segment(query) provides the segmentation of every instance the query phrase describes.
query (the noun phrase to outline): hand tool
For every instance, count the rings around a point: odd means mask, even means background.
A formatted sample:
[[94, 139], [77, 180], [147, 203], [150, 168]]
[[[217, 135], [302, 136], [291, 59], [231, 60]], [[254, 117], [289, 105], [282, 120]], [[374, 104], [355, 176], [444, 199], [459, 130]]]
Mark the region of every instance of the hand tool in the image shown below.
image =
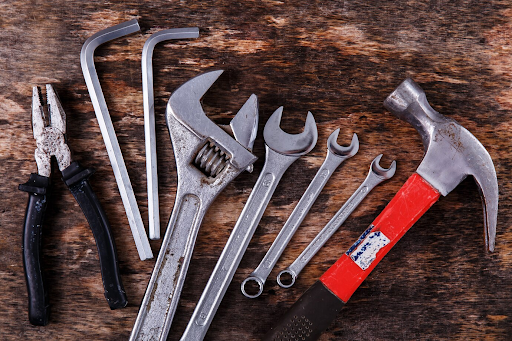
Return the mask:
[[96, 115], [115, 177], [135, 243], [141, 260], [152, 258], [153, 256], [133, 190], [115, 132], [97, 74], [94, 63], [94, 51], [99, 45], [117, 38], [136, 32], [141, 30], [136, 19], [116, 25], [96, 33], [86, 40], [81, 51], [81, 64], [84, 77]]
[[[348, 217], [358, 206], [369, 193], [374, 188], [382, 182], [389, 179], [395, 174], [397, 162], [393, 161], [388, 169], [382, 168], [379, 164], [383, 154], [380, 154], [372, 161], [369, 172], [365, 180], [327, 224], [317, 235], [313, 240], [289, 267], [279, 273], [277, 277], [277, 281], [280, 286], [284, 288], [290, 288], [295, 282], [297, 277], [302, 270], [311, 260], [322, 247], [345, 221]], [[283, 276], [290, 276], [291, 281], [286, 283]]]
[[94, 169], [82, 167], [78, 162], [71, 159], [71, 153], [66, 140], [66, 115], [52, 86], [48, 83], [46, 87], [49, 121], [49, 126], [45, 125], [45, 115], [40, 87], [33, 87], [32, 102], [32, 112], [33, 134], [37, 144], [35, 155], [38, 173], [32, 173], [28, 182], [19, 186], [19, 189], [29, 193], [29, 198], [25, 216], [23, 234], [23, 259], [29, 302], [29, 321], [35, 325], [48, 325], [49, 311], [48, 293], [44, 281], [41, 264], [41, 250], [42, 227], [49, 194], [51, 169], [51, 157], [55, 156], [64, 181], [81, 208], [89, 224], [94, 236], [98, 250], [105, 297], [111, 309], [120, 308], [126, 306], [127, 300], [120, 277], [115, 246], [106, 215], [101, 206], [88, 181], [89, 177], [94, 173]]
[[163, 41], [175, 39], [196, 38], [199, 36], [199, 30], [196, 26], [192, 28], [182, 28], [163, 30], [152, 34], [145, 42], [142, 53], [142, 77], [143, 97], [144, 117], [146, 156], [147, 184], [148, 199], [149, 233], [150, 239], [160, 239], [160, 234], [159, 204], [158, 189], [157, 160], [156, 153], [156, 138], [154, 108], [153, 77], [152, 61], [153, 51], [156, 44]]
[[258, 109], [256, 96], [252, 95], [232, 120], [228, 131], [233, 133], [234, 139], [223, 129], [208, 119], [201, 106], [200, 99], [223, 72], [222, 70], [205, 73], [190, 80], [177, 89], [170, 97], [166, 110], [167, 123], [172, 141], [177, 168], [178, 180], [176, 200], [157, 260], [131, 335], [129, 340], [166, 340], [178, 303], [199, 228], [206, 212], [217, 195], [237, 176], [255, 162], [256, 158], [251, 152], [257, 131], [258, 121]]
[[[333, 173], [343, 161], [353, 156], [358, 152], [359, 146], [357, 135], [354, 133], [350, 146], [343, 147], [336, 143], [340, 129], [336, 129], [329, 137], [327, 143], [327, 155], [325, 160], [301, 198], [263, 259], [255, 270], [241, 283], [241, 290], [244, 295], [249, 298], [255, 298], [261, 295], [263, 288], [265, 282], [276, 263], [294, 234], [302, 222], [325, 185]], [[250, 281], [255, 281], [259, 288], [257, 294], [252, 294], [248, 293], [245, 287]]]
[[224, 295], [227, 289], [268, 204], [282, 176], [289, 166], [301, 156], [306, 154], [313, 149], [317, 141], [317, 127], [313, 116], [309, 111], [307, 116], [304, 131], [296, 135], [287, 134], [279, 127], [283, 110], [282, 106], [271, 115], [266, 124], [263, 132], [266, 150], [265, 164], [244, 208], [241, 213], [235, 225], [205, 288], [183, 335], [181, 340], [203, 340]]
[[490, 155], [480, 142], [467, 130], [454, 120], [441, 115], [430, 106], [422, 89], [412, 79], [406, 79], [385, 99], [384, 106], [399, 118], [409, 123], [420, 133], [425, 149], [425, 155], [417, 170], [407, 181], [383, 211], [346, 253], [311, 287], [301, 297], [266, 336], [263, 340], [280, 340], [288, 337], [293, 339], [316, 340], [321, 333], [335, 318], [338, 312], [377, 264], [418, 219], [439, 199], [440, 195], [446, 196], [469, 175], [473, 176], [479, 188], [483, 203], [485, 242], [489, 251], [494, 251], [498, 204], [498, 187], [496, 173]]

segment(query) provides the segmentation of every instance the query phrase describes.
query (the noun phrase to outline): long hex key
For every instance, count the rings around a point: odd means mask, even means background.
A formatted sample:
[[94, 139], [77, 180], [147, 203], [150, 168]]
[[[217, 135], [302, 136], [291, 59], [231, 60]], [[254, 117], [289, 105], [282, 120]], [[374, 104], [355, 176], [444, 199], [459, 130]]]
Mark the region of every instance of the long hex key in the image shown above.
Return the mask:
[[[294, 284], [298, 275], [302, 270], [316, 254], [320, 249], [345, 221], [348, 217], [358, 206], [371, 190], [384, 181], [391, 178], [395, 174], [396, 168], [396, 161], [393, 161], [388, 169], [382, 168], [379, 164], [383, 154], [380, 154], [372, 161], [368, 175], [363, 182], [333, 217], [299, 256], [289, 267], [279, 273], [277, 279], [278, 284], [284, 288], [289, 288]], [[286, 283], [280, 278], [286, 274], [291, 275], [291, 283]]]
[[164, 30], [152, 34], [145, 42], [142, 53], [142, 78], [143, 96], [144, 118], [145, 135], [146, 157], [147, 179], [149, 235], [150, 239], [160, 239], [160, 234], [159, 203], [157, 166], [156, 143], [154, 104], [153, 77], [152, 59], [154, 47], [162, 41], [178, 39], [195, 38], [199, 38], [199, 30], [196, 26], [191, 28], [180, 28]]
[[133, 190], [115, 132], [97, 74], [94, 63], [94, 53], [96, 48], [104, 43], [140, 30], [137, 20], [135, 19], [119, 24], [98, 32], [86, 40], [81, 51], [81, 66], [85, 80], [96, 115], [115, 177], [135, 243], [141, 260], [152, 258], [153, 256]]
[[209, 327], [250, 241], [273, 194], [283, 174], [293, 162], [313, 149], [317, 140], [317, 130], [313, 115], [308, 111], [304, 132], [296, 135], [290, 135], [281, 130], [279, 126], [283, 108], [279, 107], [268, 120], [264, 129], [264, 136], [266, 151], [266, 157], [264, 166], [248, 199], [235, 225], [203, 292], [185, 331], [181, 338], [182, 341], [203, 340]]
[[[241, 290], [244, 295], [249, 298], [255, 298], [260, 296], [263, 291], [264, 284], [269, 275], [291, 239], [299, 227], [313, 205], [322, 190], [334, 172], [342, 162], [356, 154], [359, 148], [358, 135], [354, 133], [350, 146], [346, 147], [342, 147], [336, 142], [340, 130], [338, 127], [329, 137], [327, 143], [327, 155], [322, 165], [292, 212], [265, 256], [258, 266], [241, 284]], [[254, 295], [246, 291], [246, 284], [254, 280], [258, 285], [258, 292]]]

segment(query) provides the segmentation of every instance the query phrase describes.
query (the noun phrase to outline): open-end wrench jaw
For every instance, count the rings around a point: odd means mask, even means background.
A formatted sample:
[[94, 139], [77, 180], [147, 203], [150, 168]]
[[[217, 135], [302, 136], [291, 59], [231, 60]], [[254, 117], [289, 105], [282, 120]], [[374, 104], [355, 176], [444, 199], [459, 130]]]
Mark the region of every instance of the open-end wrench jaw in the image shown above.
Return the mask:
[[497, 220], [498, 200], [498, 187], [496, 173], [491, 157], [485, 148], [474, 135], [454, 120], [438, 113], [430, 105], [422, 88], [411, 79], [406, 79], [388, 96], [383, 105], [399, 118], [409, 123], [419, 132], [424, 144], [425, 154], [423, 159], [416, 172], [441, 194], [445, 196], [469, 175], [473, 176], [479, 188], [483, 204], [485, 237], [486, 246], [490, 252], [494, 250]]
[[317, 128], [315, 120], [311, 112], [308, 112], [303, 133], [297, 134], [289, 134], [283, 131], [280, 127], [280, 123], [283, 111], [283, 107], [279, 107], [271, 116], [265, 125], [263, 135], [267, 146], [276, 152], [287, 155], [296, 156], [300, 156], [306, 154], [313, 149], [316, 144], [318, 136]]
[[351, 143], [348, 147], [342, 146], [337, 143], [337, 139], [340, 131], [340, 127], [333, 132], [331, 134], [328, 139], [327, 144], [328, 150], [335, 155], [345, 158], [349, 158], [353, 156], [358, 152], [359, 148], [359, 143], [358, 138], [356, 133], [354, 133], [352, 138]]
[[371, 166], [371, 171], [379, 177], [385, 180], [389, 179], [394, 176], [394, 175], [396, 171], [396, 163], [395, 159], [391, 164], [389, 168], [384, 168], [380, 165], [380, 161], [383, 155], [384, 154], [380, 154], [372, 161]]
[[[255, 140], [258, 123], [258, 109], [256, 96], [253, 94], [232, 121], [234, 125], [231, 125], [235, 139], [231, 136], [219, 126], [210, 120], [204, 112], [200, 101], [203, 96], [223, 72], [223, 70], [217, 70], [202, 74], [188, 81], [178, 88], [171, 96], [168, 102], [166, 113], [167, 125], [171, 131], [174, 125], [171, 116], [192, 132], [205, 144], [208, 142], [212, 143], [226, 155], [226, 160], [238, 169], [244, 169], [251, 165], [257, 159], [250, 151]], [[241, 118], [244, 115], [246, 119]]]

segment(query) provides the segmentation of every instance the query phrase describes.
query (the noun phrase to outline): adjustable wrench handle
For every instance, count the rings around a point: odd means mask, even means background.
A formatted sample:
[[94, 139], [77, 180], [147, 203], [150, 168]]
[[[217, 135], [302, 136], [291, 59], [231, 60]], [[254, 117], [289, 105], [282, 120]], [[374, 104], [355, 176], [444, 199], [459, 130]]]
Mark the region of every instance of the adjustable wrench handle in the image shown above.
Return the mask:
[[105, 297], [111, 309], [124, 308], [127, 304], [127, 300], [123, 285], [121, 280], [115, 244], [107, 217], [98, 199], [89, 183], [88, 178], [94, 173], [94, 169], [82, 167], [79, 163], [75, 161], [62, 171], [63, 180], [75, 198], [82, 210], [88, 222], [96, 242], [99, 258]]
[[[331, 303], [338, 298], [340, 307], [349, 300], [351, 296], [378, 263], [423, 214], [438, 200], [441, 194], [419, 175], [415, 173], [408, 180], [387, 206], [350, 249], [328, 270], [323, 274], [318, 282], [305, 293], [303, 297], [317, 291], [314, 287], [321, 285], [331, 294], [325, 299], [320, 299], [315, 302], [301, 298], [267, 335], [264, 340], [279, 340], [280, 333], [297, 333], [299, 327], [292, 324], [292, 330], [286, 328], [292, 316], [311, 316], [311, 311], [317, 311], [321, 305], [327, 302]], [[315, 340], [326, 327], [337, 317], [334, 312], [320, 322], [313, 321], [309, 324], [310, 336], [305, 337], [304, 340]]]
[[294, 156], [279, 154], [266, 146], [266, 158], [264, 167], [234, 228], [211, 275], [191, 318], [180, 340], [203, 340], [209, 327], [240, 262], [268, 204], [282, 176], [286, 170], [300, 156]]
[[50, 309], [47, 292], [41, 266], [41, 248], [42, 226], [47, 205], [47, 191], [50, 185], [50, 178], [32, 173], [27, 183], [19, 185], [19, 190], [24, 191], [29, 193], [29, 197], [24, 221], [23, 236], [23, 259], [25, 278], [27, 287], [29, 303], [29, 320], [32, 324], [43, 326], [48, 324]]

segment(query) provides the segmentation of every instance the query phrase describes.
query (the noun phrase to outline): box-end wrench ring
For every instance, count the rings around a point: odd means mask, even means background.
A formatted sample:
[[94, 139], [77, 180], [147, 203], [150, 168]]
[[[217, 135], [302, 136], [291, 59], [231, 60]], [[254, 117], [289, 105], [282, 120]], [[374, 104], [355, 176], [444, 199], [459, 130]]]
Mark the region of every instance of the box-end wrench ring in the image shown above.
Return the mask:
[[[365, 180], [327, 224], [318, 234], [308, 246], [290, 266], [278, 274], [277, 279], [278, 284], [284, 288], [289, 288], [294, 284], [298, 275], [320, 249], [327, 241], [338, 229], [372, 189], [382, 182], [390, 178], [395, 174], [396, 168], [396, 161], [393, 161], [388, 169], [382, 168], [379, 164], [383, 154], [380, 154], [372, 161], [369, 172]], [[288, 275], [292, 278], [290, 283], [285, 283], [283, 275]]]
[[312, 150], [317, 141], [317, 127], [313, 116], [309, 111], [306, 121], [304, 131], [296, 135], [287, 134], [279, 126], [283, 108], [279, 107], [273, 114], [266, 123], [264, 130], [264, 138], [266, 146], [266, 158], [264, 166], [244, 208], [241, 213], [203, 292], [184, 333], [180, 339], [184, 341], [203, 340], [218, 308], [253, 235], [258, 225], [272, 195], [286, 169], [301, 156]]
[[[357, 134], [353, 134], [351, 144], [347, 147], [341, 146], [336, 142], [339, 134], [340, 129], [338, 127], [329, 137], [327, 143], [327, 153], [326, 158], [300, 200], [295, 207], [270, 248], [265, 256], [258, 266], [241, 284], [241, 290], [244, 295], [249, 298], [255, 298], [261, 295], [266, 280], [291, 239], [306, 216], [330, 177], [343, 161], [355, 155], [359, 149], [359, 143]], [[258, 284], [258, 292], [255, 294], [251, 294], [246, 291], [246, 284], [253, 281]]]

